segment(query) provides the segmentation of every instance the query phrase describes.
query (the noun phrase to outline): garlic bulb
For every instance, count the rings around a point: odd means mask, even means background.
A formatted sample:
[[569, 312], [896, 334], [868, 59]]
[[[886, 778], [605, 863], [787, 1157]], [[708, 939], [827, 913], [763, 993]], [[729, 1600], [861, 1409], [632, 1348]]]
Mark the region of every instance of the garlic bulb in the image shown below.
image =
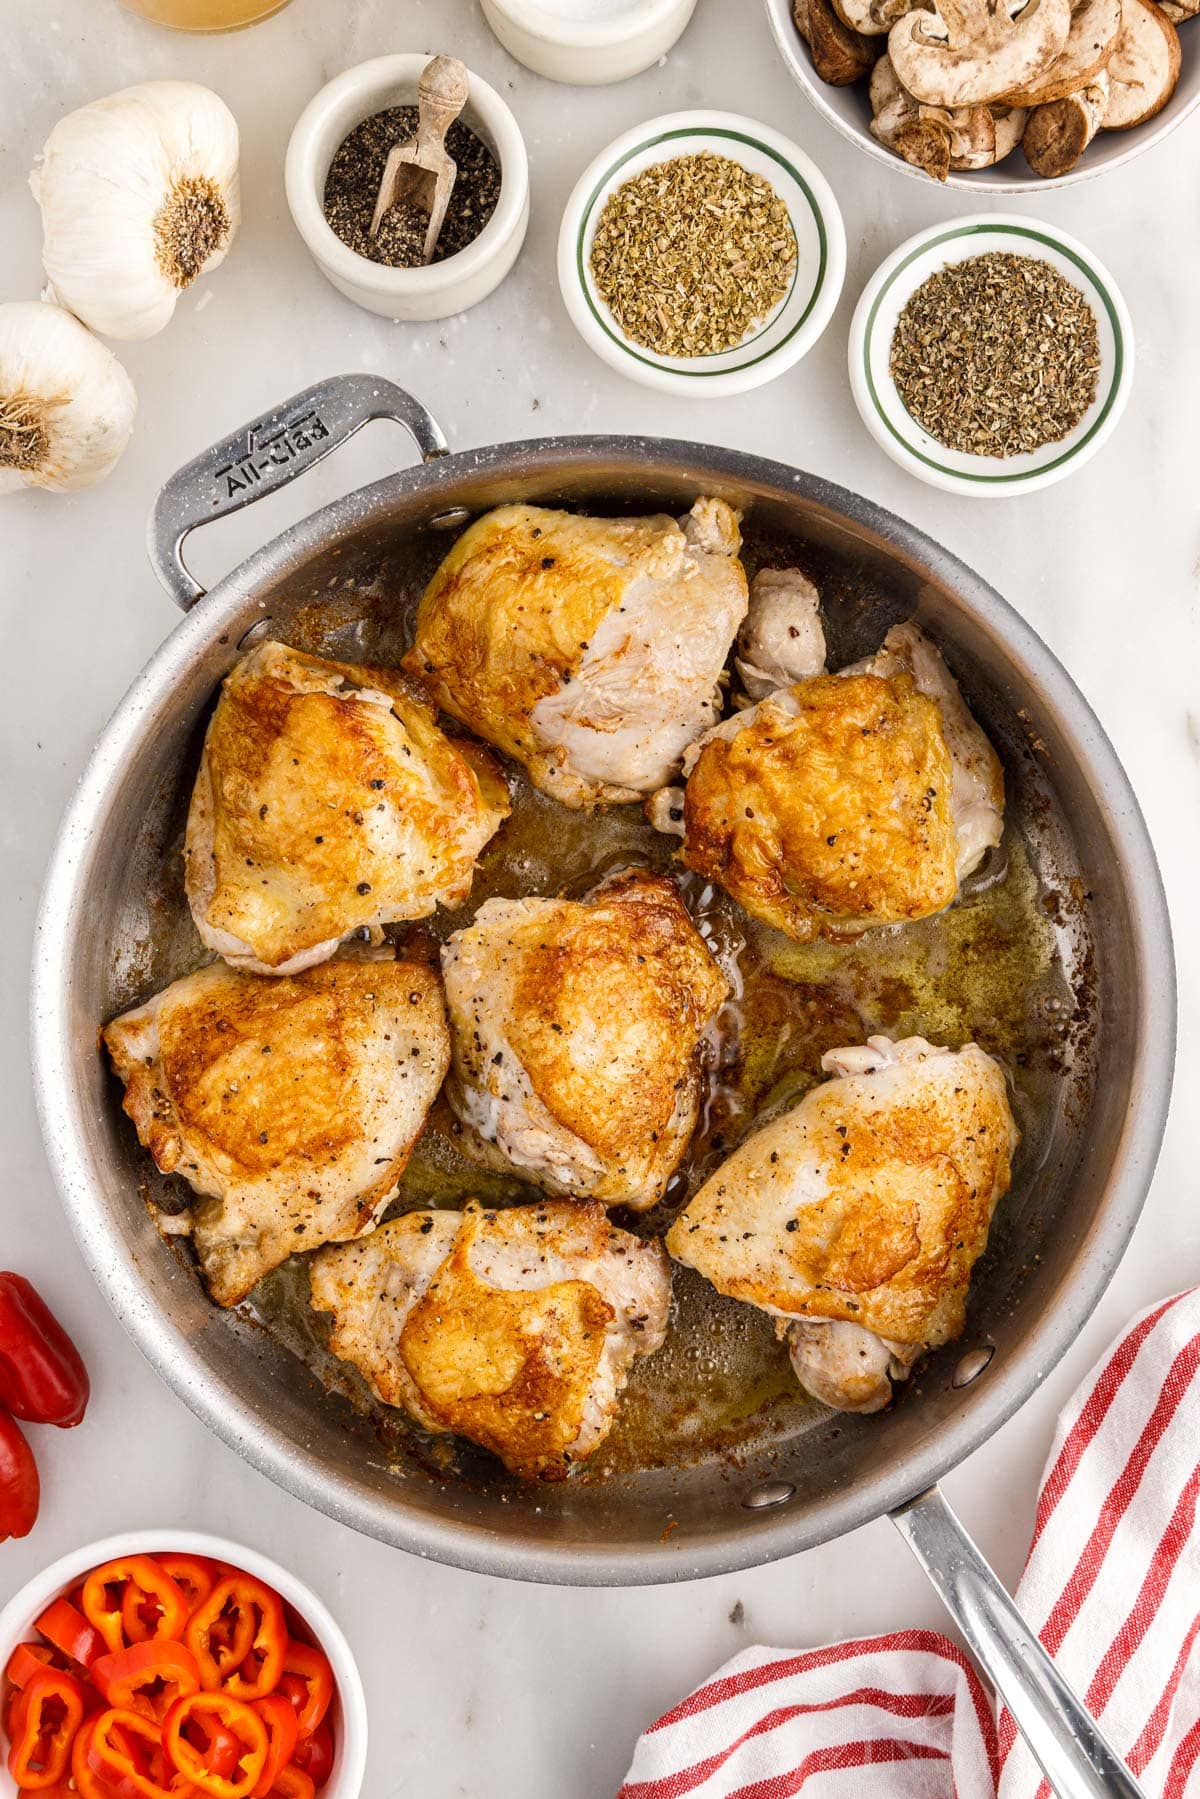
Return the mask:
[[44, 233], [43, 259], [55, 299], [97, 332], [122, 340], [154, 336], [169, 322], [180, 292], [224, 259], [239, 224], [238, 129], [232, 114], [216, 94], [198, 84], [166, 80], [143, 83], [92, 103], [62, 118], [52, 131], [29, 182], [42, 210]]
[[98, 482], [111, 471], [127, 444], [133, 426], [136, 398], [131, 380], [115, 356], [72, 315], [52, 303], [37, 301], [0, 304], [0, 494], [28, 485], [59, 491], [83, 488]]

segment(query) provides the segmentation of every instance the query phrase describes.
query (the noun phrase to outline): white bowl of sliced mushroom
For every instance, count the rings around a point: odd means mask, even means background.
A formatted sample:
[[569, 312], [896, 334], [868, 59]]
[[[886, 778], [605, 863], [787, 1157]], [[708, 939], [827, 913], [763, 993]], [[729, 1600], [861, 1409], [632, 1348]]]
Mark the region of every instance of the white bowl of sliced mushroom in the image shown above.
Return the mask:
[[1166, 135], [1200, 103], [1200, 24], [1189, 42], [1200, 0], [1013, 0], [996, 12], [981, 0], [912, 0], [764, 0], [778, 47], [798, 84], [835, 128], [881, 161], [949, 186], [1013, 194], [1079, 181], [1122, 165]]

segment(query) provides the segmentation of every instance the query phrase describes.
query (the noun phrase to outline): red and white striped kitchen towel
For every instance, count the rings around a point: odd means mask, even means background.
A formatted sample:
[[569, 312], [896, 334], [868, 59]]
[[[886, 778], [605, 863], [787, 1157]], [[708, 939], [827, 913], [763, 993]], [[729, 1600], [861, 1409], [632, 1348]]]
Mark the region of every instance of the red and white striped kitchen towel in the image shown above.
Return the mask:
[[[1041, 1488], [1029, 1556], [1017, 1593], [1018, 1606], [1152, 1796], [1200, 1799], [1200, 1533], [1195, 1530], [1200, 1462], [1200, 1289], [1169, 1298], [1140, 1316], [1083, 1384], [1061, 1417]], [[913, 1630], [796, 1653], [758, 1647], [737, 1656], [641, 1735], [620, 1799], [952, 1799], [1048, 1799], [1049, 1789], [1003, 1708], [997, 1723], [991, 1698], [965, 1655], [940, 1633]]]

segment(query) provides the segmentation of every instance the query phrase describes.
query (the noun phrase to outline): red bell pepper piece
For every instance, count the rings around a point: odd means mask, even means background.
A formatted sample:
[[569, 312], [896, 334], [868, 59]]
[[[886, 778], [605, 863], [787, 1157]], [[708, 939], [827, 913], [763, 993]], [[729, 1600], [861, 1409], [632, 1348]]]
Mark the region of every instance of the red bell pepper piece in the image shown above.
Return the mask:
[[86, 1371], [76, 1346], [26, 1278], [11, 1272], [0, 1272], [0, 1400], [17, 1419], [67, 1428], [77, 1425], [83, 1418], [91, 1389]]
[[62, 1670], [46, 1667], [31, 1676], [21, 1691], [12, 1716], [8, 1769], [18, 1787], [26, 1791], [44, 1790], [60, 1782], [68, 1772], [71, 1746], [83, 1718], [83, 1694], [79, 1681]]
[[[165, 1718], [161, 1740], [170, 1765], [203, 1794], [218, 1799], [248, 1799], [259, 1781], [267, 1761], [269, 1742], [267, 1725], [252, 1705], [225, 1692], [202, 1691], [177, 1701]], [[230, 1767], [226, 1737], [234, 1738], [233, 1763]]]
[[254, 1708], [267, 1726], [268, 1734], [268, 1754], [263, 1773], [253, 1790], [252, 1799], [266, 1799], [280, 1771], [291, 1762], [299, 1739], [297, 1715], [291, 1703], [282, 1693], [275, 1693], [255, 1702]]
[[270, 1588], [247, 1574], [235, 1572], [223, 1578], [187, 1623], [186, 1641], [195, 1655], [203, 1688], [211, 1692], [223, 1687], [232, 1697], [248, 1700], [265, 1697], [278, 1686], [288, 1640], [282, 1601]]
[[74, 1740], [71, 1753], [71, 1776], [79, 1799], [115, 1799], [115, 1790], [101, 1781], [91, 1770], [88, 1761], [88, 1751], [96, 1718], [85, 1720]]
[[0, 1541], [27, 1536], [37, 1518], [40, 1499], [40, 1484], [34, 1455], [14, 1419], [6, 1412], [0, 1410]]
[[323, 1653], [312, 1645], [296, 1639], [289, 1639], [283, 1663], [283, 1675], [279, 1682], [280, 1689], [291, 1701], [297, 1712], [299, 1733], [301, 1738], [311, 1735], [323, 1721], [334, 1696], [335, 1684], [331, 1665]]
[[99, 1632], [110, 1652], [114, 1654], [129, 1646], [125, 1635], [123, 1611], [126, 1589], [132, 1586], [141, 1596], [137, 1603], [153, 1610], [155, 1620], [151, 1635], [176, 1641], [182, 1637], [188, 1614], [187, 1603], [181, 1590], [150, 1556], [135, 1555], [111, 1561], [92, 1571], [83, 1585], [82, 1606], [85, 1617]]
[[24, 1688], [32, 1676], [47, 1667], [56, 1666], [54, 1651], [42, 1644], [21, 1643], [14, 1649], [4, 1670], [5, 1678], [12, 1687], [19, 1689]]
[[218, 1565], [206, 1558], [173, 1552], [156, 1556], [157, 1564], [173, 1579], [183, 1592], [189, 1606], [189, 1615], [193, 1614], [212, 1592], [219, 1577]]
[[178, 1700], [200, 1690], [199, 1674], [194, 1657], [184, 1644], [153, 1639], [115, 1653], [100, 1656], [90, 1669], [91, 1677], [110, 1707], [136, 1712], [153, 1722], [160, 1723], [171, 1706]]
[[266, 1799], [315, 1799], [315, 1788], [312, 1779], [292, 1762], [280, 1772]]
[[[81, 1732], [72, 1761], [72, 1772], [85, 1799], [179, 1799], [169, 1784], [169, 1771], [161, 1761], [162, 1736], [159, 1727], [138, 1713], [111, 1707], [89, 1722]], [[80, 1780], [80, 1762], [88, 1779]]]
[[104, 1652], [105, 1644], [99, 1633], [67, 1598], [61, 1597], [53, 1600], [36, 1621], [35, 1627], [51, 1646], [71, 1661], [87, 1668]]
[[309, 1776], [318, 1791], [327, 1783], [332, 1772], [334, 1756], [333, 1741], [328, 1722], [322, 1722], [311, 1735], [301, 1738], [294, 1755], [294, 1765]]

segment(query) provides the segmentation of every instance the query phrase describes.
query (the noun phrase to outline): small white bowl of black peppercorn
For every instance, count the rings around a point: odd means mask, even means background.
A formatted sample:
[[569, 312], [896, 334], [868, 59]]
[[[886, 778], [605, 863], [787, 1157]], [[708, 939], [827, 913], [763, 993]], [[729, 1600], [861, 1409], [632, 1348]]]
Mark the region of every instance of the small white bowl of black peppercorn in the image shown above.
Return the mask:
[[343, 295], [370, 311], [399, 322], [429, 321], [464, 311], [486, 298], [508, 274], [522, 246], [529, 218], [528, 166], [524, 142], [510, 109], [491, 86], [471, 72], [467, 105], [447, 135], [447, 149], [460, 169], [433, 262], [421, 267], [419, 223], [400, 207], [385, 216], [374, 239], [368, 229], [388, 149], [415, 134], [417, 85], [429, 57], [421, 54], [397, 54], [374, 59], [349, 69], [322, 88], [305, 109], [293, 130], [286, 159], [286, 191], [294, 222], [321, 272]]

